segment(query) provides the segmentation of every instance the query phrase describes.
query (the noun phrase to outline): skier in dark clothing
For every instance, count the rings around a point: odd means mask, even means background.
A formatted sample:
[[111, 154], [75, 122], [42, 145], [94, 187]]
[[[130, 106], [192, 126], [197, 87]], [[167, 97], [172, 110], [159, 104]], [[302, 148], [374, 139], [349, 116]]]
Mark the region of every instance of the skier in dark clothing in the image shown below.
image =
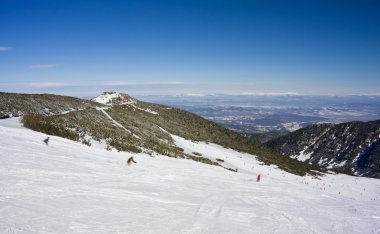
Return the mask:
[[44, 141], [44, 142], [47, 146], [49, 142], [49, 137], [47, 137]]
[[133, 157], [130, 157], [127, 161], [128, 165], [131, 165], [133, 163], [138, 163], [136, 162], [135, 162]]

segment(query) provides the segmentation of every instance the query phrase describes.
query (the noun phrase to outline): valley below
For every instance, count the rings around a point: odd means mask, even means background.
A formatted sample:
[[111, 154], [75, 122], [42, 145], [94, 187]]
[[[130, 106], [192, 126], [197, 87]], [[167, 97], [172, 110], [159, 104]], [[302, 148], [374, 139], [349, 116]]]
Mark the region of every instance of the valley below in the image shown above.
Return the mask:
[[262, 142], [266, 142], [274, 138], [313, 124], [326, 123], [340, 123], [352, 121], [368, 121], [380, 119], [380, 96], [313, 96], [291, 95], [274, 96], [246, 95], [216, 95], [190, 95], [156, 96], [141, 96], [141, 100], [145, 100], [177, 107], [194, 113], [228, 128], [259, 140]]

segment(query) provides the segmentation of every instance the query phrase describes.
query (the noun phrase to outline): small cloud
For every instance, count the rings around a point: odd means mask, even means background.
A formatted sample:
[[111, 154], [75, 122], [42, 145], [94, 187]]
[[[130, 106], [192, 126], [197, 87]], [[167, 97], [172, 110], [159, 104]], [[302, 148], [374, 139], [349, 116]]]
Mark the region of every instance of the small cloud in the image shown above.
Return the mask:
[[29, 68], [34, 69], [41, 69], [50, 68], [54, 68], [60, 65], [58, 64], [37, 64], [29, 66]]
[[1, 47], [0, 45], [0, 52], [3, 52], [8, 51], [12, 49], [12, 47]]

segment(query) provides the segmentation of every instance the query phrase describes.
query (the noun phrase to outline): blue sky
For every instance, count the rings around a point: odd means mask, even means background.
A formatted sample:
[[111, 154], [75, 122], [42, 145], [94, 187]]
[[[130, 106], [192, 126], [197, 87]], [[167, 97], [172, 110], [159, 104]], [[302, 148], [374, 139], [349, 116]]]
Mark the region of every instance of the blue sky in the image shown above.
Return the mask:
[[48, 92], [80, 96], [94, 95], [104, 90], [124, 91], [134, 94], [223, 93], [292, 93], [328, 95], [365, 94], [380, 94], [380, 1], [206, 1], [142, 1], [24, 0], [1, 0], [0, 5], [0, 91], [17, 92]]

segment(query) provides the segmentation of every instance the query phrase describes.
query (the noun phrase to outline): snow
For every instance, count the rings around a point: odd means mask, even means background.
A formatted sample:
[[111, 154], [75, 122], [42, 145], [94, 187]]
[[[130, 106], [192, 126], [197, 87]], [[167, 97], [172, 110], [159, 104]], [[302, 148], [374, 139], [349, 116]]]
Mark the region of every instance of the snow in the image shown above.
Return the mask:
[[[137, 102], [126, 94], [124, 94], [116, 92], [111, 92], [113, 93], [104, 93], [100, 95], [93, 99], [91, 100], [105, 105], [113, 105], [113, 99], [117, 99], [124, 100], [120, 102], [117, 104], [122, 105], [127, 104], [137, 109], [151, 114], [158, 115], [158, 113], [152, 110], [148, 109], [144, 109], [139, 107], [134, 104]], [[125, 101], [125, 98], [129, 99], [127, 100], [129, 101]]]
[[337, 168], [345, 166], [347, 164], [347, 160], [346, 160], [339, 162], [332, 162], [331, 164], [331, 161], [334, 161], [332, 160], [334, 159], [330, 160], [330, 162], [328, 166], [325, 168], [330, 169]]
[[310, 152], [306, 154], [305, 153], [305, 152], [307, 148], [305, 148], [305, 149], [301, 151], [298, 155], [294, 155], [290, 156], [291, 158], [296, 159], [299, 161], [305, 162], [305, 161], [310, 159], [311, 155], [315, 152]]
[[116, 93], [102, 94], [93, 99], [93, 101], [103, 104], [105, 104], [105, 105], [110, 103], [112, 99], [114, 99], [119, 97], [119, 93], [118, 93], [114, 92]]
[[88, 141], [91, 145], [91, 147], [94, 147], [100, 149], [107, 149], [107, 141], [103, 139], [99, 141], [95, 140], [91, 135], [87, 134], [85, 134], [85, 137], [84, 135], [83, 139]]
[[135, 105], [130, 105], [137, 109], [151, 114], [158, 115], [158, 113], [149, 109], [144, 109], [139, 107]]
[[[76, 111], [76, 109], [72, 108], [69, 109], [71, 110], [62, 111], [60, 114], [62, 115], [67, 114], [71, 112]], [[78, 109], [81, 110], [83, 109]]]
[[287, 130], [291, 132], [295, 131], [303, 127], [299, 125], [301, 124], [297, 122], [289, 122], [287, 123], [282, 123], [281, 125]]
[[[203, 154], [201, 156], [209, 159], [220, 164], [225, 167], [234, 169], [238, 168], [240, 172], [245, 171], [257, 175], [262, 171], [266, 171], [268, 168], [267, 166], [263, 166], [257, 161], [255, 156], [244, 153], [238, 152], [231, 149], [227, 149], [221, 146], [212, 143], [200, 142], [194, 142], [175, 135], [171, 135], [177, 146], [185, 150], [183, 152], [192, 155], [194, 152]], [[221, 159], [225, 161], [223, 162], [217, 161], [216, 159]], [[255, 168], [254, 173], [251, 169]], [[272, 166], [271, 168], [276, 168]]]
[[[207, 157], [224, 159], [231, 166], [240, 168], [238, 174], [219, 167], [203, 164], [189, 160], [112, 151], [91, 147], [51, 135], [48, 147], [43, 142], [47, 135], [20, 127], [19, 118], [0, 120], [0, 233], [380, 233], [380, 180], [374, 179], [328, 174], [318, 179], [310, 176], [300, 177], [282, 171], [272, 166], [260, 165], [253, 156], [203, 142], [196, 143], [174, 136], [176, 144], [181, 146], [188, 152], [198, 152]], [[137, 163], [129, 167], [125, 162], [133, 154]], [[255, 182], [257, 172], [262, 175], [261, 182]]]
[[[119, 99], [124, 100], [119, 103], [120, 104], [130, 104], [136, 102], [126, 94], [119, 93], [117, 92], [107, 92], [109, 93], [104, 93], [91, 100], [105, 105], [110, 105], [114, 104], [112, 102], [113, 99]], [[125, 97], [129, 98], [128, 99], [128, 101], [125, 101]]]

